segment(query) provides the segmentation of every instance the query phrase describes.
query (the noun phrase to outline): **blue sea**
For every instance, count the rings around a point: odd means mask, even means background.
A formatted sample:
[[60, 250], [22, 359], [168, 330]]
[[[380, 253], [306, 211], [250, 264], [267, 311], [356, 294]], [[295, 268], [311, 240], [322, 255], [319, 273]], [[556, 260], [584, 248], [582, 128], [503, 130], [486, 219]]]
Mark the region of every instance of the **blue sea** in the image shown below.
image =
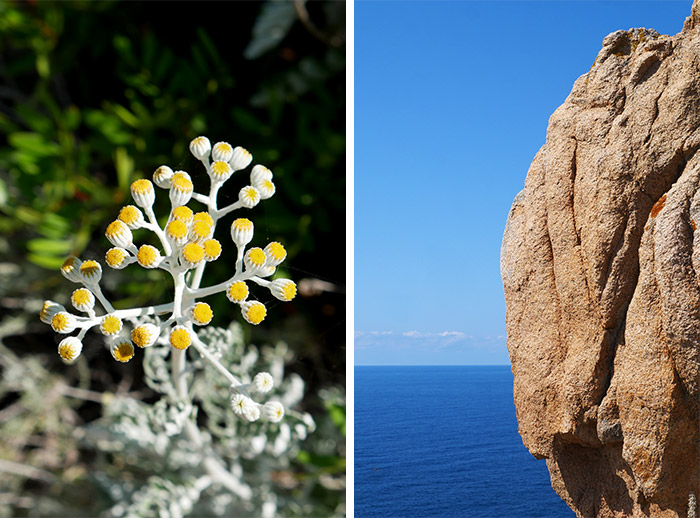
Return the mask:
[[422, 366], [418, 367], [355, 367], [355, 464], [354, 493], [356, 517], [394, 517], [570, 518], [576, 516], [552, 489], [544, 460], [535, 460], [524, 447], [518, 433], [512, 394], [513, 379], [509, 366]]

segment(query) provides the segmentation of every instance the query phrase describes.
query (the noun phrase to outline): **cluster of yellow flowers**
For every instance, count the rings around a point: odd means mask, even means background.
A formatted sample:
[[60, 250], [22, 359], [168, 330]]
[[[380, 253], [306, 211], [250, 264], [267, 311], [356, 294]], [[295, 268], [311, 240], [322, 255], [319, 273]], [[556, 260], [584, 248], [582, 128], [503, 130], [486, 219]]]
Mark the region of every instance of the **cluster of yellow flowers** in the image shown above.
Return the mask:
[[[237, 248], [237, 259], [233, 276], [220, 284], [203, 288], [199, 286], [206, 263], [217, 260], [222, 253], [222, 244], [213, 237], [219, 219], [235, 209], [252, 208], [275, 193], [272, 171], [261, 165], [255, 165], [250, 174], [250, 184], [240, 189], [237, 202], [220, 209], [217, 204], [217, 191], [234, 173], [251, 165], [252, 155], [244, 149], [221, 141], [212, 146], [207, 137], [198, 137], [190, 143], [190, 151], [205, 167], [211, 182], [209, 195], [196, 194], [190, 175], [183, 171], [173, 171], [169, 166], [161, 166], [154, 172], [153, 181], [141, 179], [132, 183], [130, 191], [136, 205], [123, 206], [116, 220], [107, 226], [105, 235], [113, 247], [105, 254], [105, 262], [110, 268], [121, 269], [135, 263], [144, 268], [159, 268], [171, 273], [174, 284], [174, 298], [173, 303], [116, 311], [101, 291], [102, 266], [96, 261], [69, 257], [60, 269], [66, 278], [83, 286], [72, 293], [71, 302], [78, 314], [73, 313], [57, 302], [45, 301], [39, 317], [59, 334], [71, 334], [78, 329], [78, 335], [65, 337], [58, 346], [59, 355], [68, 362], [74, 361], [81, 353], [86, 332], [95, 326], [104, 335], [114, 358], [121, 362], [128, 362], [134, 356], [134, 345], [143, 348], [159, 343], [170, 344], [174, 349], [185, 350], [191, 345], [200, 343], [192, 327], [208, 325], [214, 316], [211, 307], [198, 299], [223, 291], [230, 301], [240, 306], [243, 318], [250, 324], [259, 324], [268, 312], [262, 301], [250, 300], [249, 282], [268, 289], [274, 297], [282, 301], [292, 300], [296, 294], [296, 283], [286, 278], [269, 279], [287, 255], [284, 247], [278, 242], [270, 242], [263, 248], [257, 247], [245, 248], [253, 241], [254, 227], [252, 221], [245, 218], [235, 219], [231, 225], [231, 238]], [[167, 222], [161, 227], [153, 211], [156, 195], [154, 186], [168, 190], [171, 207]], [[136, 245], [133, 233], [141, 229], [152, 231], [158, 238], [161, 248], [148, 244]], [[196, 213], [187, 205], [193, 199], [207, 209]], [[96, 300], [101, 304], [104, 314], [97, 314]], [[158, 317], [147, 322], [139, 321], [139, 317]], [[124, 321], [132, 323], [128, 331]]]

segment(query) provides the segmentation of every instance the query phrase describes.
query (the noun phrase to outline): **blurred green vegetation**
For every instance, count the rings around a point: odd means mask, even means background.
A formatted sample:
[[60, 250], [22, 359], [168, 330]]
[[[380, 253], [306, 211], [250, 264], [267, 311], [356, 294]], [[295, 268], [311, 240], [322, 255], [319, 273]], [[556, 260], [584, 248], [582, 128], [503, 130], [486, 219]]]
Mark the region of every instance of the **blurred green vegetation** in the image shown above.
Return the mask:
[[[101, 259], [108, 245], [102, 233], [123, 204], [131, 203], [127, 189], [132, 180], [149, 176], [161, 164], [189, 171], [200, 190], [209, 182], [187, 150], [190, 139], [201, 134], [248, 148], [256, 161], [273, 169], [278, 194], [251, 211], [260, 243], [279, 239], [289, 250], [289, 274], [296, 279], [308, 276], [328, 280], [342, 290], [345, 265], [345, 130], [344, 3], [338, 2], [308, 4], [311, 28], [299, 21], [292, 2], [248, 3], [172, 3], [64, 2], [0, 3], [0, 139], [0, 252], [12, 262], [47, 268], [45, 278], [31, 290], [50, 298], [60, 285], [57, 269], [68, 254]], [[152, 302], [153, 296], [167, 295], [167, 284], [158, 272], [129, 271], [133, 284], [118, 276], [128, 305]], [[206, 279], [216, 282], [224, 278], [233, 258], [230, 252], [209, 269]], [[235, 175], [219, 195], [223, 203], [234, 200], [243, 184]], [[332, 316], [322, 334], [345, 312], [324, 303], [315, 309]], [[171, 19], [187, 19], [188, 31], [172, 30]], [[162, 195], [155, 213], [167, 215], [168, 199]], [[224, 224], [217, 237], [228, 243]], [[152, 282], [151, 289], [143, 290], [143, 282]]]
[[[48, 327], [36, 323], [36, 300], [52, 299], [65, 304], [74, 286], [57, 272], [68, 254], [101, 261], [109, 246], [103, 230], [116, 217], [120, 207], [131, 202], [128, 188], [133, 179], [149, 178], [160, 164], [189, 171], [199, 192], [208, 188], [208, 178], [188, 149], [189, 140], [199, 135], [245, 147], [273, 172], [277, 193], [245, 215], [255, 222], [257, 247], [275, 239], [284, 243], [289, 253], [282, 275], [327, 283], [306, 291], [291, 304], [276, 305], [271, 296], [268, 322], [248, 338], [255, 343], [288, 342], [297, 355], [288, 367], [307, 381], [309, 412], [326, 416], [333, 434], [343, 436], [344, 402], [324, 403], [319, 395], [328, 388], [344, 388], [345, 376], [345, 18], [345, 2], [118, 2], [112, 1], [0, 2], [0, 261], [16, 274], [0, 290], [0, 312], [27, 317], [27, 326], [10, 341], [18, 355], [37, 355], [48, 370], [64, 368], [55, 355], [55, 337]], [[171, 295], [171, 281], [158, 272], [130, 268], [125, 271], [105, 271], [103, 286], [117, 307], [158, 303]], [[104, 353], [90, 357], [92, 369], [111, 373], [84, 385], [98, 392], [125, 376], [138, 380], [139, 365], [133, 360], [122, 372]], [[297, 461], [313, 475], [344, 470], [343, 445], [337, 451], [309, 452]], [[227, 279], [235, 258], [225, 219], [216, 233], [226, 252], [205, 274], [204, 285]], [[220, 206], [236, 200], [239, 189], [248, 182], [246, 173], [237, 173], [220, 192]], [[219, 326], [239, 316], [223, 296], [211, 300]], [[169, 203], [163, 191], [157, 190], [156, 215], [167, 216]], [[94, 418], [95, 408], [75, 410], [82, 419]]]
[[[279, 41], [268, 42], [263, 36], [249, 40], [261, 4], [153, 4], [102, 2], [76, 2], [16, 4], [0, 2], [0, 73], [3, 79], [0, 95], [0, 133], [6, 141], [0, 152], [0, 170], [5, 171], [0, 186], [0, 226], [5, 242], [21, 243], [33, 263], [55, 270], [68, 252], [83, 253], [91, 236], [100, 230], [127, 196], [131, 180], [149, 176], [162, 162], [187, 169], [197, 164], [186, 149], [190, 140], [200, 134], [249, 148], [257, 161], [273, 169], [279, 193], [265, 214], [268, 233], [296, 239], [290, 243], [291, 255], [315, 252], [319, 243], [344, 244], [344, 234], [333, 224], [343, 222], [344, 206], [345, 107], [344, 48], [324, 45], [299, 26], [285, 24]], [[264, 5], [262, 19], [268, 10], [294, 23], [295, 13], [291, 1]], [[334, 31], [344, 5], [338, 2], [318, 6]], [[187, 19], [190, 27], [186, 35], [170, 29], [168, 19]], [[159, 14], [164, 8], [170, 12], [161, 22]]]

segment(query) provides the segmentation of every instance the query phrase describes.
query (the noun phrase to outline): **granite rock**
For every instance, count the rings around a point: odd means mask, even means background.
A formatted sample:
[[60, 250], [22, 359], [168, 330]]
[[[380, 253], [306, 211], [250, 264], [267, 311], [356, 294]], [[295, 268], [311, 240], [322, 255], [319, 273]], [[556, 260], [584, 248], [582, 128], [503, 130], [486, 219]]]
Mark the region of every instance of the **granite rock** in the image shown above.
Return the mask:
[[501, 272], [505, 289], [508, 345], [514, 379], [514, 395], [520, 435], [533, 456], [546, 459], [554, 489], [580, 517], [686, 517], [690, 492], [700, 495], [700, 153], [700, 2], [696, 0], [681, 32], [671, 37], [646, 29], [621, 30], [607, 36], [591, 69], [574, 83], [571, 93], [550, 118], [546, 140], [531, 164], [523, 189], [514, 200], [506, 225], [501, 254]]

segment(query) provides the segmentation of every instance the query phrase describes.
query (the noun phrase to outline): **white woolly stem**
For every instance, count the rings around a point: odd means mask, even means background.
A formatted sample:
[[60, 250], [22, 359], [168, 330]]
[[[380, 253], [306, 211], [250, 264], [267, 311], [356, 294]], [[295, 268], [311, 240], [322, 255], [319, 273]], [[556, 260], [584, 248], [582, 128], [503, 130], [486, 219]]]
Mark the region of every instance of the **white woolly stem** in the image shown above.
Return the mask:
[[233, 386], [238, 386], [242, 383], [224, 367], [208, 350], [206, 345], [195, 335], [194, 335], [192, 344], [202, 356], [212, 364]]
[[237, 274], [223, 282], [206, 288], [194, 289], [187, 289], [188, 296], [191, 298], [202, 298], [214, 294], [225, 291], [228, 284], [241, 280], [247, 280], [253, 278], [252, 274], [244, 272], [243, 274]]
[[178, 318], [182, 317], [182, 306], [183, 294], [185, 287], [185, 279], [184, 281], [185, 272], [181, 270], [173, 273], [174, 283], [175, 283], [174, 290], [173, 317]]
[[221, 216], [217, 214], [217, 198], [219, 190], [223, 184], [220, 182], [212, 182], [210, 188], [210, 192], [207, 205], [210, 213], [216, 222]]
[[186, 350], [179, 350], [171, 347], [172, 360], [171, 367], [171, 373], [173, 380], [173, 382], [177, 396], [180, 400], [187, 401], [188, 399], [188, 388], [184, 378], [185, 372], [185, 354]]
[[238, 246], [237, 244], [237, 257], [235, 265], [235, 270], [236, 274], [240, 274], [243, 270], [243, 263], [245, 246]]
[[203, 204], [208, 205], [209, 203], [209, 197], [205, 195], [198, 193], [193, 193], [191, 198]]
[[114, 315], [122, 319], [134, 318], [139, 316], [156, 315], [164, 314], [172, 311], [173, 307], [173, 303], [168, 303], [160, 305], [124, 310], [117, 310], [113, 312]]
[[198, 478], [193, 485], [195, 490], [199, 493], [203, 492], [206, 489], [211, 486], [213, 481], [209, 475], [205, 475]]
[[265, 287], [269, 287], [272, 283], [273, 282], [256, 276], [254, 276], [249, 278], [249, 280], [261, 286]]
[[210, 455], [203, 460], [203, 464], [209, 473], [209, 474], [230, 491], [244, 501], [249, 500], [252, 496], [252, 491], [248, 485], [242, 483], [236, 478], [222, 465], [221, 460], [217, 459]]
[[197, 267], [192, 277], [191, 284], [193, 286], [198, 286], [201, 282], [203, 274], [204, 269], [206, 265], [206, 261], [202, 261]]
[[[172, 360], [171, 371], [174, 384], [178, 398], [182, 400], [188, 400], [188, 388], [184, 378], [186, 366], [186, 350], [179, 350], [172, 348]], [[174, 286], [174, 297], [172, 318], [175, 319], [182, 317], [182, 303], [183, 293], [185, 286], [184, 275], [184, 271], [173, 272]]]
[[[199, 449], [205, 453], [201, 463], [212, 480], [221, 484], [234, 494], [245, 500], [249, 500], [253, 494], [250, 487], [240, 482], [225, 466], [222, 459], [211, 450], [206, 452], [201, 433], [194, 420], [190, 419], [184, 422], [183, 430], [190, 441]], [[196, 298], [211, 289], [199, 289], [206, 263], [202, 262], [196, 269], [188, 287], [183, 272], [172, 271], [175, 284], [175, 296], [173, 312], [173, 318], [180, 318], [183, 304], [189, 306]], [[190, 401], [188, 384], [185, 376], [186, 370], [186, 350], [179, 350], [173, 349], [171, 371], [174, 387], [178, 398], [184, 401]], [[208, 350], [206, 346], [192, 330], [193, 347], [233, 384], [240, 385], [240, 381], [227, 370]], [[216, 208], [216, 195], [221, 184], [212, 182], [209, 196], [193, 195], [194, 199], [206, 204], [213, 219], [213, 232], [219, 217]], [[203, 164], [209, 169], [208, 160], [202, 160]], [[211, 292], [223, 291], [225, 287], [225, 282], [223, 288]]]
[[144, 209], [150, 222], [152, 226], [152, 230], [158, 237], [163, 247], [166, 256], [170, 256], [172, 252], [170, 245], [166, 237], [164, 231], [160, 227], [151, 206], [148, 206]]
[[239, 201], [237, 201], [237, 202], [216, 211], [216, 215], [217, 219], [222, 217], [232, 211], [243, 207], [243, 204]]
[[104, 308], [107, 313], [112, 313], [115, 311], [114, 308], [104, 296], [98, 283], [94, 283], [87, 287], [91, 288], [95, 296], [100, 302]]
[[[143, 316], [157, 314], [162, 314], [170, 312], [173, 306], [172, 303], [154, 306], [124, 310], [114, 310], [110, 304], [103, 297], [99, 300], [105, 305], [106, 302], [109, 308], [106, 307], [108, 313], [121, 319], [130, 319], [139, 316]], [[90, 318], [81, 317], [77, 317], [77, 321], [76, 328], [82, 329], [77, 338], [82, 339], [90, 328], [100, 324], [102, 316], [97, 316], [94, 311], [90, 311]], [[93, 288], [97, 297], [99, 293]]]

